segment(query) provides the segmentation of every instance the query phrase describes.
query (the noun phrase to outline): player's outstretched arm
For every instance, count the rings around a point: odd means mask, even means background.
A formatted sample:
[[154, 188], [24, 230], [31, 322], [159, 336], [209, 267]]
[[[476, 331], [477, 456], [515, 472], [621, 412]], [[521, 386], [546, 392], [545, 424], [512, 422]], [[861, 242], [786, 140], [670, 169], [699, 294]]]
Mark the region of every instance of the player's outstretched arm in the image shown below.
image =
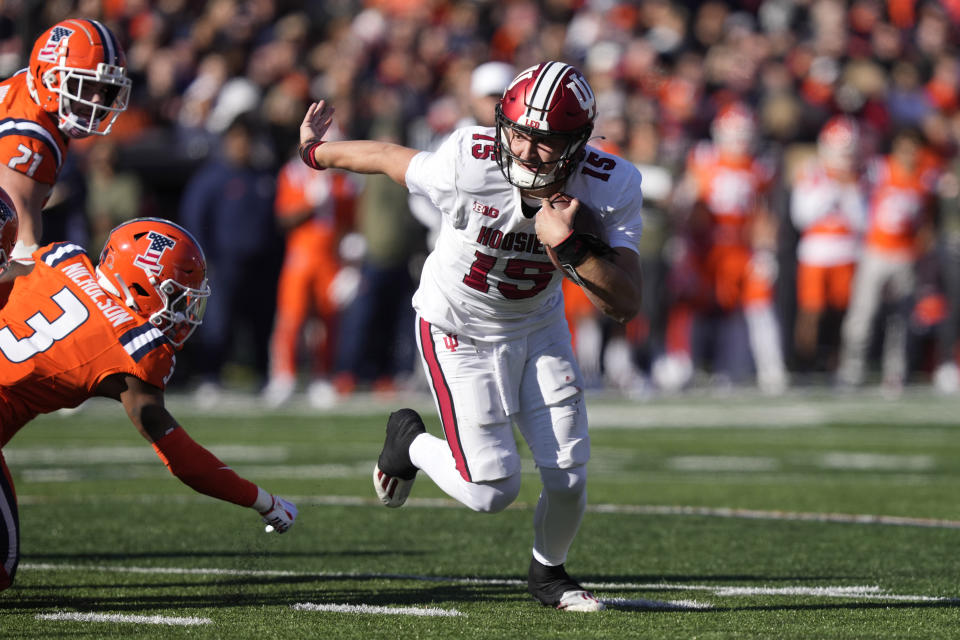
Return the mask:
[[281, 534], [292, 526], [297, 515], [297, 509], [292, 503], [273, 495], [237, 474], [205, 448], [193, 440], [166, 409], [162, 390], [129, 374], [114, 374], [106, 378], [98, 387], [98, 394], [120, 400], [130, 419], [142, 435], [150, 442], [160, 458], [173, 475], [198, 492], [239, 505], [255, 509], [274, 530]]
[[323, 100], [310, 105], [300, 126], [300, 156], [309, 167], [319, 170], [333, 168], [364, 174], [383, 173], [402, 186], [406, 186], [405, 177], [410, 161], [419, 151], [389, 142], [365, 140], [355, 140], [326, 142], [323, 138], [333, 122], [334, 108]]
[[50, 186], [39, 182], [5, 165], [0, 165], [0, 186], [7, 192], [14, 204], [19, 218], [19, 228], [16, 258], [28, 258], [28, 253], [35, 249], [42, 237], [42, 222], [41, 211], [45, 200], [50, 191]]

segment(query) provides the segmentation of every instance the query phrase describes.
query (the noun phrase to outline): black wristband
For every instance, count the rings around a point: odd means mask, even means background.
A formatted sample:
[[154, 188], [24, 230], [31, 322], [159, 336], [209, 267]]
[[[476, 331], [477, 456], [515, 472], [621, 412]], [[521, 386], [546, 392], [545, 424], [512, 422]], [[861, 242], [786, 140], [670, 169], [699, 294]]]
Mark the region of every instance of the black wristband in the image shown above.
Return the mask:
[[560, 243], [552, 247], [561, 265], [575, 267], [584, 262], [590, 253], [589, 247], [583, 240], [584, 236], [571, 230], [570, 234]]
[[614, 250], [605, 242], [593, 234], [585, 234], [572, 231], [567, 238], [553, 248], [559, 262], [566, 267], [576, 267], [583, 263], [591, 254], [603, 258], [613, 254]]
[[314, 156], [314, 150], [321, 145], [325, 143], [325, 141], [315, 139], [311, 139], [300, 144], [298, 151], [302, 160], [306, 165], [315, 170], [322, 170], [326, 168], [321, 166], [317, 162]]

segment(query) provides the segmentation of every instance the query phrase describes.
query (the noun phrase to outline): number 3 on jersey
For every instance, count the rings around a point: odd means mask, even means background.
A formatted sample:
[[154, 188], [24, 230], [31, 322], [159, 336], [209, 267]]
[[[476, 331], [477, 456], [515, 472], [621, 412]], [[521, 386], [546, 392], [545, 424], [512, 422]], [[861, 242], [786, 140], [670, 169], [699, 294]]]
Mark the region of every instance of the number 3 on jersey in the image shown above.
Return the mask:
[[18, 339], [8, 325], [0, 328], [0, 351], [10, 362], [19, 363], [47, 350], [56, 342], [63, 339], [83, 324], [89, 317], [89, 309], [67, 288], [65, 287], [51, 297], [52, 301], [58, 305], [63, 312], [52, 321], [39, 311], [26, 320], [26, 324], [35, 331], [32, 335]]

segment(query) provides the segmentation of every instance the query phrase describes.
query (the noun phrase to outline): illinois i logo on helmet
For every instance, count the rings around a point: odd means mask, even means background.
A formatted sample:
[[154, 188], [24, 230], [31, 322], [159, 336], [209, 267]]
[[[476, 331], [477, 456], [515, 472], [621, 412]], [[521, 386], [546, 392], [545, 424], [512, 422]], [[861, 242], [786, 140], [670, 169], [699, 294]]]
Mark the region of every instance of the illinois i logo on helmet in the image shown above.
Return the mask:
[[150, 242], [145, 252], [136, 256], [133, 263], [154, 277], [159, 277], [163, 270], [161, 259], [165, 250], [176, 246], [176, 241], [169, 237], [154, 231], [149, 231], [147, 237]]
[[37, 59], [49, 63], [56, 63], [59, 56], [61, 55], [60, 50], [74, 32], [74, 30], [61, 25], [57, 25], [50, 30], [48, 38], [46, 42], [37, 52]]

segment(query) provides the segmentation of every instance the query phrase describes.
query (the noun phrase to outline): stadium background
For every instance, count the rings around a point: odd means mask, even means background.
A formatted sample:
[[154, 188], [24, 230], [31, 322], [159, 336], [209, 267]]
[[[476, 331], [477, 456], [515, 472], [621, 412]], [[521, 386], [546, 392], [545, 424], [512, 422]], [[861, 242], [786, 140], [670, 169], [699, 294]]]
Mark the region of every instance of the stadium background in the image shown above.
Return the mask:
[[[68, 238], [86, 245], [96, 256], [106, 216], [113, 223], [132, 215], [157, 215], [179, 220], [185, 185], [219, 148], [226, 126], [242, 113], [255, 118], [256, 162], [275, 174], [295, 150], [298, 123], [309, 101], [322, 97], [336, 104], [339, 123], [346, 137], [387, 136], [413, 146], [424, 146], [469, 113], [469, 72], [482, 61], [503, 60], [520, 69], [543, 59], [563, 59], [581, 67], [599, 96], [598, 136], [623, 157], [647, 168], [647, 228], [643, 248], [649, 284], [644, 316], [629, 327], [632, 360], [643, 374], [664, 339], [671, 238], [681, 233], [671, 212], [671, 189], [682, 173], [684, 157], [696, 141], [709, 137], [709, 124], [721, 104], [736, 96], [756, 109], [761, 139], [758, 151], [774, 159], [779, 172], [770, 200], [779, 217], [777, 309], [785, 337], [790, 335], [795, 311], [793, 281], [796, 235], [785, 215], [793, 160], [811, 149], [820, 126], [834, 113], [851, 113], [865, 129], [863, 155], [884, 152], [894, 130], [916, 126], [949, 174], [960, 136], [960, 68], [956, 50], [960, 2], [791, 0], [708, 2], [551, 0], [542, 2], [369, 1], [293, 2], [262, 0], [214, 0], [209, 2], [110, 0], [101, 2], [4, 2], [0, 8], [0, 76], [19, 70], [36, 35], [53, 22], [76, 14], [105, 21], [124, 42], [133, 88], [131, 104], [108, 138], [77, 143], [46, 215], [45, 241]], [[934, 326], [945, 318], [935, 255], [920, 263], [928, 303], [914, 314], [911, 366], [914, 382], [929, 381]], [[265, 370], [253, 353], [264, 346], [240, 332], [232, 349], [225, 380], [247, 390], [263, 383]], [[399, 346], [396, 361], [357, 383], [391, 389], [413, 368], [410, 347]], [[189, 345], [174, 381], [177, 386], [196, 384], [197, 352]], [[273, 304], [275, 291], [251, 292], [246, 308]], [[250, 230], [225, 224], [217, 233], [236, 235], [239, 244]], [[406, 249], [414, 266], [423, 246], [413, 242]], [[279, 268], [280, 255], [262, 266], [269, 273]], [[93, 213], [90, 197], [111, 201]], [[406, 322], [401, 318], [380, 318], [381, 323]], [[410, 218], [410, 228], [426, 235]]]

